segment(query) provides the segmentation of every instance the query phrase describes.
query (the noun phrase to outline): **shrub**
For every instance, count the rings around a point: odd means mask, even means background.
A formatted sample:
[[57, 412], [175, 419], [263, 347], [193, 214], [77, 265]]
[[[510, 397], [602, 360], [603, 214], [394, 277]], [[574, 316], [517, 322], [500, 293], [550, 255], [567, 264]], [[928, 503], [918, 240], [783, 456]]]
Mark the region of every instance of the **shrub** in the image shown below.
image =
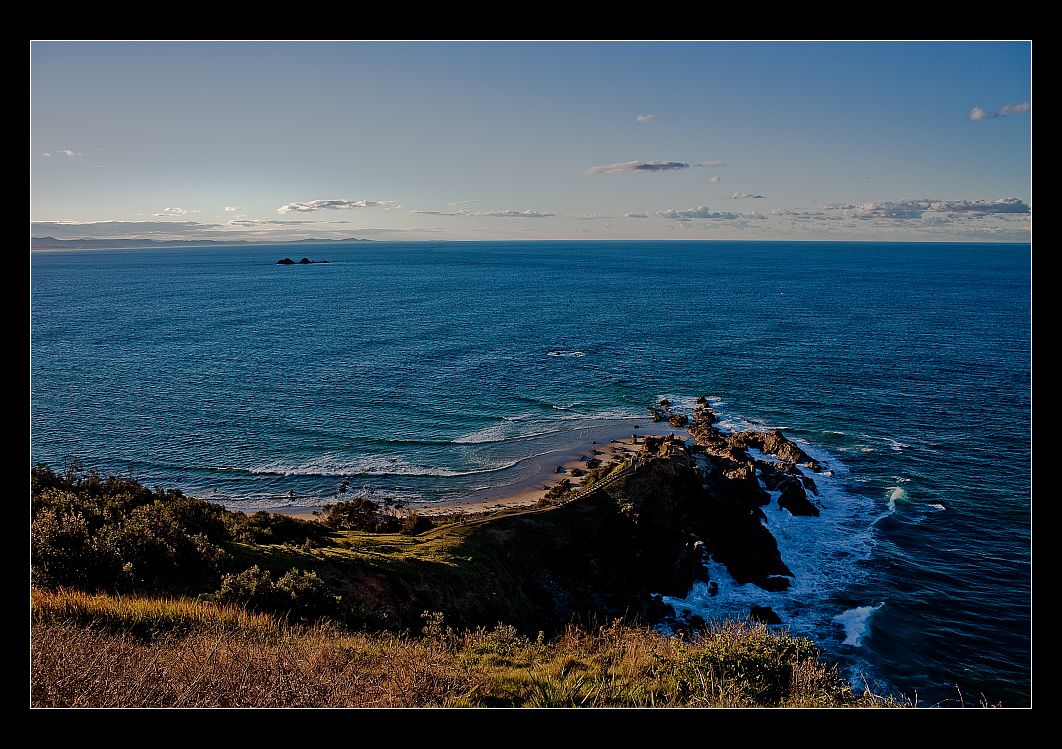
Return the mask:
[[223, 576], [220, 588], [212, 597], [219, 604], [230, 604], [289, 617], [305, 622], [338, 614], [340, 599], [330, 593], [326, 584], [313, 572], [290, 569], [274, 582], [270, 572], [255, 565], [239, 573], [231, 573]]
[[434, 527], [433, 521], [428, 517], [414, 511], [408, 511], [400, 517], [399, 521], [400, 525], [399, 531], [403, 534], [408, 535], [416, 535], [428, 531]]
[[353, 530], [374, 532], [380, 530], [381, 526], [386, 524], [386, 520], [381, 517], [380, 506], [375, 502], [365, 497], [355, 497], [350, 500], [340, 501], [334, 504], [327, 504], [323, 506], [320, 518], [323, 523], [331, 528], [341, 530]]
[[31, 528], [31, 545], [33, 557], [32, 578], [35, 585], [50, 588], [63, 584], [76, 585], [86, 585], [94, 566], [93, 549], [90, 541], [88, 522], [81, 513], [64, 511], [57, 507], [45, 507], [34, 513]]
[[68, 586], [94, 590], [209, 589], [215, 585], [229, 558], [223, 546], [232, 542], [316, 542], [328, 537], [329, 529], [321, 525], [263, 512], [248, 516], [174, 490], [150, 489], [132, 478], [112, 476], [105, 478], [74, 463], [61, 475], [41, 463], [31, 470], [31, 546], [33, 583], [44, 588]]
[[71, 586], [100, 589], [128, 589], [133, 587], [179, 585], [217, 577], [226, 556], [220, 545], [229, 538], [221, 518], [224, 509], [176, 492], [152, 491], [129, 479], [102, 479], [96, 474], [57, 476], [38, 465], [33, 475], [36, 490], [32, 496], [31, 548], [34, 582], [42, 587]]

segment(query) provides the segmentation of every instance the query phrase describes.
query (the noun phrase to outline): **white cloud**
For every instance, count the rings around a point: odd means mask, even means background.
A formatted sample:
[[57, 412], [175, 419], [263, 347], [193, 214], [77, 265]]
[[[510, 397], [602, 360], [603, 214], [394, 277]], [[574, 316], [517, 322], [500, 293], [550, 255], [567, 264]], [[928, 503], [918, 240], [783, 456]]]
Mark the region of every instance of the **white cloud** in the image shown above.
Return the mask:
[[732, 199], [762, 199], [766, 197], [762, 195], [742, 192], [736, 192], [731, 195]]
[[656, 172], [680, 170], [690, 168], [688, 163], [672, 161], [663, 162], [657, 161], [647, 162], [632, 161], [591, 167], [584, 172], [589, 175], [601, 174], [641, 172]]
[[70, 149], [55, 149], [57, 150], [47, 151], [42, 153], [41, 156], [45, 158], [60, 157], [71, 158], [83, 156], [81, 153]]
[[237, 212], [241, 209], [239, 207], [227, 206], [223, 208], [224, 212], [231, 213]]
[[313, 224], [319, 222], [308, 220], [266, 220], [244, 219], [229, 220], [225, 225], [244, 228], [248, 228], [262, 226], [281, 226], [294, 225]]
[[841, 220], [844, 216], [832, 215], [819, 211], [796, 211], [788, 209], [775, 209], [770, 212], [773, 215], [786, 217], [793, 220], [803, 221], [814, 220]]
[[[536, 218], [553, 217], [557, 214], [531, 210], [521, 211], [511, 210], [476, 212], [462, 210], [451, 212], [432, 210], [410, 210], [409, 215], [444, 216], [486, 217], [519, 218]], [[608, 218], [604, 217], [590, 216], [589, 218]], [[477, 201], [459, 201], [463, 202], [479, 202]]]
[[1003, 213], [1026, 214], [1031, 212], [1030, 207], [1023, 201], [1017, 198], [1001, 198], [990, 201], [979, 200], [975, 201], [960, 200], [944, 201], [931, 201], [929, 210], [936, 211], [959, 212], [990, 213]]
[[648, 215], [643, 213], [625, 213], [625, 217], [630, 218], [636, 218], [643, 219], [648, 218]]
[[480, 217], [505, 217], [528, 218], [535, 218], [552, 217], [556, 214], [540, 212], [532, 210], [521, 211], [511, 210], [503, 211], [479, 212], [465, 215]]
[[710, 168], [715, 167], [723, 167], [727, 166], [727, 162], [721, 161], [715, 160], [717, 161], [710, 161], [696, 164], [693, 166]]
[[713, 175], [708, 178], [708, 182], [711, 184], [718, 184], [722, 181], [721, 177], [717, 175]]
[[636, 116], [635, 121], [636, 123], [640, 123], [648, 121], [654, 118], [656, 116], [653, 114], [640, 114]]
[[835, 204], [823, 206], [823, 210], [843, 210], [847, 216], [862, 219], [873, 219], [877, 218], [906, 220], [913, 219], [922, 219], [925, 213], [979, 215], [1002, 214], [1029, 214], [1031, 209], [1025, 202], [1017, 198], [1003, 198], [989, 201], [983, 200], [942, 200], [926, 199], [894, 201], [868, 202], [857, 206], [850, 204]]
[[478, 200], [458, 200], [460, 201], [455, 201], [448, 203], [448, 207], [456, 207], [462, 205], [471, 204], [481, 202]]
[[284, 214], [292, 212], [310, 212], [320, 210], [329, 210], [376, 207], [391, 203], [394, 201], [379, 201], [336, 199], [327, 200], [321, 199], [302, 202], [295, 202], [283, 205], [277, 209], [278, 213]]
[[657, 211], [657, 215], [665, 218], [683, 221], [694, 219], [715, 219], [732, 220], [742, 218], [742, 214], [730, 212], [718, 212], [712, 211], [706, 206], [698, 206], [700, 207], [682, 210], [672, 209]]
[[1020, 103], [1007, 105], [998, 110], [986, 110], [978, 106], [974, 106], [968, 114], [968, 119], [972, 121], [977, 121], [990, 119], [994, 119], [1015, 114], [1023, 113], [1029, 111], [1032, 106], [1028, 103], [1024, 102]]
[[162, 211], [153, 215], [157, 217], [180, 216], [186, 215], [190, 212], [186, 209], [176, 207], [162, 209]]

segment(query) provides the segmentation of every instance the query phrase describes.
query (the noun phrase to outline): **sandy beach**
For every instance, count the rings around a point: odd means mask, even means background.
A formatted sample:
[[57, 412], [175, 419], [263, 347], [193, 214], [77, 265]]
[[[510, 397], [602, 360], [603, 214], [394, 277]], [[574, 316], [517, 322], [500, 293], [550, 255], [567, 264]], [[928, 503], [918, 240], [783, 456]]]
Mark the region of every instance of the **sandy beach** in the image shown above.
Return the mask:
[[643, 436], [640, 432], [636, 443], [633, 437], [617, 438], [601, 443], [593, 440], [581, 450], [565, 450], [550, 454], [537, 461], [537, 470], [533, 478], [521, 480], [517, 484], [485, 490], [475, 498], [446, 504], [414, 509], [422, 514], [430, 516], [457, 512], [473, 513], [518, 507], [531, 506], [543, 499], [548, 491], [565, 479], [569, 480], [574, 489], [580, 487], [588, 459], [598, 459], [604, 463], [619, 462], [639, 452]]
[[[515, 482], [484, 488], [456, 501], [434, 504], [410, 503], [406, 508], [427, 516], [433, 516], [460, 513], [468, 514], [531, 506], [543, 499], [548, 491], [567, 478], [574, 489], [579, 487], [589, 459], [599, 459], [602, 463], [619, 462], [639, 452], [645, 436], [676, 435], [686, 440], [690, 437], [686, 428], [675, 428], [664, 423], [647, 420], [645, 424], [633, 422], [591, 430], [587, 441], [575, 441], [544, 454], [530, 458], [521, 465], [521, 475]], [[269, 512], [305, 519], [314, 519], [319, 507], [305, 506], [269, 508]]]

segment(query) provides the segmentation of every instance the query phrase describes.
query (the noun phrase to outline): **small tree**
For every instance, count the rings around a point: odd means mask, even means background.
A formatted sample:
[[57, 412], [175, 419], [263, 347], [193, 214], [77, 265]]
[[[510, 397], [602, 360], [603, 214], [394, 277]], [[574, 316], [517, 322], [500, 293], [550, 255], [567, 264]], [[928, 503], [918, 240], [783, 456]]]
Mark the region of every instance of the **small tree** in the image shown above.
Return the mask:
[[355, 497], [349, 500], [340, 501], [334, 504], [327, 504], [323, 506], [321, 514], [321, 521], [331, 528], [339, 530], [377, 531], [381, 523], [379, 505], [366, 497]]

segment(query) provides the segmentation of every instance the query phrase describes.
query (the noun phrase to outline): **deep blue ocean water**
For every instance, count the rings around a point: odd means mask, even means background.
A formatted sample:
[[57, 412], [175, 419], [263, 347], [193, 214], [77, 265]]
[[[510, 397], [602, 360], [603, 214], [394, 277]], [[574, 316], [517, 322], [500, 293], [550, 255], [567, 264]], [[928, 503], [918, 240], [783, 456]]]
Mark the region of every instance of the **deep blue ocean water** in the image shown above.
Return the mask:
[[[707, 616], [742, 615], [756, 601], [775, 607], [792, 631], [814, 637], [856, 683], [904, 693], [926, 706], [959, 699], [1025, 706], [1031, 701], [1031, 275], [1029, 245], [684, 242], [366, 243], [348, 245], [32, 253], [31, 457], [61, 467], [74, 457], [105, 472], [120, 472], [243, 508], [320, 504], [334, 497], [339, 480], [348, 476], [353, 490], [420, 503], [446, 502], [521, 480], [535, 455], [646, 419], [645, 405], [666, 396], [684, 405], [705, 394], [732, 425], [780, 426], [828, 463], [834, 476], [818, 478], [826, 508], [821, 518], [793, 518], [771, 504], [768, 521], [797, 580], [791, 592], [771, 594], [729, 582], [723, 569], [710, 566], [722, 589], [714, 598], [701, 586], [673, 604]], [[277, 267], [277, 258], [294, 255], [332, 260], [328, 265]]]

